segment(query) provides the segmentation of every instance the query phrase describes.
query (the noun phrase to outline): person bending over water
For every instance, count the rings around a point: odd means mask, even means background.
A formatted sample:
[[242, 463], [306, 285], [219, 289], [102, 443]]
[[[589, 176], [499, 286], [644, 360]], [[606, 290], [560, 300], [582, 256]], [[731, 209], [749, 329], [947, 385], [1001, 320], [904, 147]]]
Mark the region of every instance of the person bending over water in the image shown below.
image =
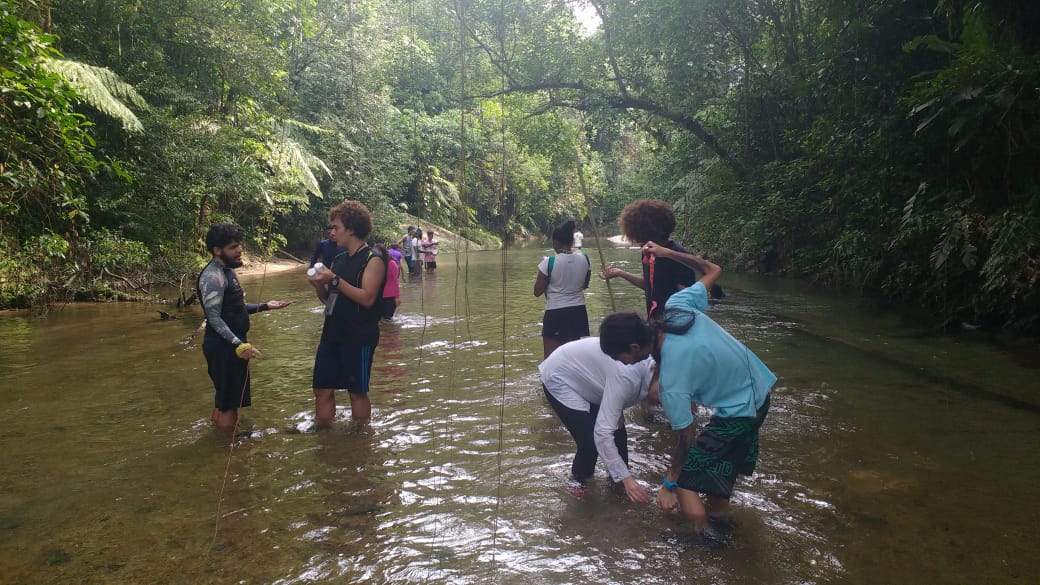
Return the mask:
[[[703, 273], [702, 278], [692, 286], [676, 293], [668, 300], [661, 324], [646, 324], [635, 313], [615, 314], [607, 317], [632, 323], [632, 329], [602, 330], [600, 340], [603, 351], [624, 364], [651, 353], [659, 359], [660, 399], [678, 439], [657, 497], [657, 505], [662, 511], [679, 507], [696, 532], [710, 539], [709, 516], [725, 515], [737, 475], [751, 476], [758, 458], [759, 432], [770, 407], [770, 390], [778, 379], [758, 357], [704, 313], [708, 305], [708, 291], [722, 272], [720, 267], [699, 257], [670, 250], [649, 241], [643, 251], [680, 262]], [[692, 409], [698, 403], [716, 410], [698, 434]], [[705, 494], [704, 502], [698, 494]]]
[[585, 254], [572, 252], [575, 221], [568, 221], [554, 230], [552, 236], [555, 255], [543, 259], [539, 265], [533, 292], [536, 297], [546, 294], [546, 309], [543, 316], [543, 359], [548, 357], [558, 346], [590, 334], [587, 310], [585, 304], [584, 289], [588, 288], [591, 275], [591, 262]]
[[[599, 338], [588, 337], [562, 345], [539, 365], [544, 392], [552, 408], [574, 439], [577, 449], [571, 468], [572, 478], [580, 490], [588, 478], [593, 475], [598, 457], [602, 458], [611, 478], [622, 485], [628, 498], [633, 502], [645, 503], [650, 500], [645, 488], [637, 481], [628, 468], [627, 432], [624, 423], [624, 410], [638, 403], [650, 393], [656, 393], [656, 384], [652, 384], [654, 364], [645, 354], [640, 359], [622, 364], [601, 351]], [[600, 334], [613, 329], [615, 323], [604, 321]], [[632, 335], [627, 332], [610, 332], [612, 336], [626, 337]]]
[[325, 318], [313, 368], [313, 390], [315, 397], [315, 424], [320, 427], [329, 426], [335, 417], [335, 389], [346, 389], [350, 398], [352, 419], [359, 423], [369, 421], [371, 414], [371, 405], [368, 395], [373, 356], [379, 340], [379, 304], [386, 277], [386, 259], [372, 250], [365, 241], [372, 229], [372, 217], [368, 209], [359, 201], [345, 200], [330, 211], [330, 223], [336, 244], [346, 251], [337, 256], [332, 266], [320, 269], [310, 281], [318, 297], [325, 305]]
[[225, 222], [210, 226], [205, 239], [206, 245], [212, 256], [211, 260], [200, 273], [196, 284], [197, 292], [205, 313], [206, 323], [203, 346], [208, 372], [215, 389], [214, 408], [210, 417], [219, 431], [232, 433], [238, 421], [237, 408], [251, 406], [251, 398], [248, 361], [263, 354], [248, 342], [246, 337], [249, 329], [249, 314], [287, 307], [292, 301], [271, 300], [262, 304], [245, 303], [245, 297], [234, 270], [241, 266], [243, 232], [236, 226]]

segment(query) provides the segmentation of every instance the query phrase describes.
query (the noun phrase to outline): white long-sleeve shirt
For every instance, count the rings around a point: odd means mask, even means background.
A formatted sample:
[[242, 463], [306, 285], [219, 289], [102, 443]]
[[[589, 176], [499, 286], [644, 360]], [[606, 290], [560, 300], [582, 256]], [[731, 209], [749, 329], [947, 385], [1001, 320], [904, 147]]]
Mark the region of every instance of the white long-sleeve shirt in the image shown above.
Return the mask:
[[650, 359], [627, 366], [601, 352], [598, 337], [587, 337], [561, 345], [539, 365], [542, 382], [549, 393], [567, 407], [579, 411], [590, 412], [592, 404], [600, 405], [593, 432], [598, 453], [613, 480], [620, 481], [631, 475], [614, 442], [614, 432], [624, 424], [623, 411], [646, 397], [652, 377], [654, 361]]

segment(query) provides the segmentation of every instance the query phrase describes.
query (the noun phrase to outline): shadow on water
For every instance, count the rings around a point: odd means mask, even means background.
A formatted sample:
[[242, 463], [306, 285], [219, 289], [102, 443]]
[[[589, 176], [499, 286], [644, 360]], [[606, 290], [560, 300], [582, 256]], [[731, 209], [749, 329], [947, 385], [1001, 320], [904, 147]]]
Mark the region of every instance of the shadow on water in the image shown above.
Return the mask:
[[[573, 444], [537, 389], [543, 300], [531, 295], [537, 262], [549, 249], [534, 244], [523, 249], [440, 256], [438, 271], [402, 284], [402, 305], [392, 321], [383, 323], [373, 371], [373, 421], [361, 429], [351, 424], [345, 395], [332, 430], [314, 432], [310, 373], [322, 319], [320, 306], [299, 272], [242, 278], [246, 293], [295, 300], [293, 308], [254, 315], [250, 338], [265, 354], [253, 367], [253, 405], [242, 412], [242, 434], [233, 445], [214, 435], [208, 421], [212, 392], [197, 339], [185, 342], [202, 321], [196, 308], [159, 323], [152, 308], [129, 304], [69, 306], [45, 319], [18, 315], [0, 316], [0, 445], [0, 562], [5, 583], [582, 583], [1029, 583], [1040, 573], [1040, 553], [1033, 543], [1040, 492], [1035, 373], [999, 347], [957, 339], [928, 337], [851, 299], [821, 294], [798, 284], [726, 273], [726, 298], [713, 306], [711, 315], [781, 375], [762, 437], [762, 455], [756, 475], [740, 482], [733, 501], [736, 522], [727, 547], [718, 550], [685, 540], [679, 515], [628, 503], [601, 469], [581, 499], [565, 489]], [[628, 413], [632, 473], [655, 490], [674, 440], [670, 430], [634, 409]], [[642, 310], [643, 292], [619, 281], [612, 294], [595, 278], [586, 297], [593, 324], [612, 310]], [[632, 272], [640, 269], [636, 250], [606, 249], [607, 259]]]
[[790, 329], [798, 335], [808, 337], [819, 343], [839, 344], [846, 347], [851, 351], [864, 353], [865, 357], [889, 369], [899, 371], [907, 377], [919, 377], [926, 385], [942, 387], [962, 392], [974, 398], [996, 402], [1008, 407], [1034, 413], [1040, 413], [1040, 395], [1034, 391], [1028, 393], [1028, 399], [1020, 399], [1007, 393], [1013, 389], [1005, 388], [998, 390], [985, 387], [982, 383], [949, 375], [945, 375], [942, 371], [922, 368], [919, 364], [911, 363], [885, 352], [858, 345], [829, 335], [821, 335], [805, 329], [796, 327]]

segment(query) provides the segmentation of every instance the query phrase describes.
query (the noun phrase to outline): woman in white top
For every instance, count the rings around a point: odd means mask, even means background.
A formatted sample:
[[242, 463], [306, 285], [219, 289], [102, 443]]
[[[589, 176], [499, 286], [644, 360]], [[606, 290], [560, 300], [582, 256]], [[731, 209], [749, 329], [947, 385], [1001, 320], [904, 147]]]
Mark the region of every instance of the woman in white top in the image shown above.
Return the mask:
[[590, 335], [588, 316], [585, 304], [584, 291], [589, 285], [591, 274], [591, 262], [585, 254], [572, 252], [575, 223], [572, 219], [554, 230], [552, 237], [555, 255], [544, 258], [538, 267], [538, 273], [533, 291], [535, 296], [546, 295], [546, 310], [543, 317], [543, 359], [549, 356], [559, 345]]

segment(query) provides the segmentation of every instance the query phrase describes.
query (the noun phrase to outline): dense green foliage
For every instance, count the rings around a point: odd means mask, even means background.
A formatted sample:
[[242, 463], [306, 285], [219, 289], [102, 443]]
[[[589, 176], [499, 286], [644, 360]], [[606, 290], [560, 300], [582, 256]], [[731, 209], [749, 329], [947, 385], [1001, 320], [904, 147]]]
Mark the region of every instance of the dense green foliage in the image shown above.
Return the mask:
[[[601, 20], [600, 34], [576, 43], [568, 27], [540, 26], [534, 34], [552, 57], [518, 58], [505, 52], [494, 60], [505, 64], [511, 92], [540, 95], [553, 104], [586, 112], [597, 134], [591, 144], [603, 157], [609, 185], [602, 202], [608, 216], [633, 197], [656, 196], [671, 200], [680, 214], [679, 240], [711, 253], [727, 266], [792, 274], [830, 284], [865, 289], [902, 308], [928, 311], [938, 324], [964, 322], [1035, 331], [1039, 330], [1040, 218], [1036, 168], [1040, 74], [1035, 27], [1040, 21], [1040, 6], [1026, 1], [961, 2], [956, 0], [841, 1], [773, 0], [589, 0]], [[550, 18], [563, 2], [508, 2], [526, 7], [527, 19]]]
[[[1040, 9], [1028, 0], [840, 0], [371, 0], [262, 0], [217, 4], [200, 0], [1, 2], [3, 7], [0, 112], [0, 305], [43, 303], [62, 294], [177, 281], [196, 268], [200, 234], [211, 221], [231, 220], [245, 227], [253, 253], [303, 249], [319, 237], [327, 207], [344, 198], [362, 199], [376, 214], [378, 239], [392, 238], [407, 213], [487, 241], [544, 233], [565, 217], [588, 218], [576, 168], [582, 158], [595, 216], [609, 223], [632, 198], [657, 196], [673, 202], [681, 221], [675, 239], [711, 253], [726, 266], [789, 274], [870, 291], [900, 307], [928, 309], [938, 323], [972, 322], [1036, 332], [1040, 327], [1040, 196], [1037, 186], [1040, 68], [1037, 52]], [[597, 16], [598, 30], [583, 29], [573, 10], [584, 6]]]

